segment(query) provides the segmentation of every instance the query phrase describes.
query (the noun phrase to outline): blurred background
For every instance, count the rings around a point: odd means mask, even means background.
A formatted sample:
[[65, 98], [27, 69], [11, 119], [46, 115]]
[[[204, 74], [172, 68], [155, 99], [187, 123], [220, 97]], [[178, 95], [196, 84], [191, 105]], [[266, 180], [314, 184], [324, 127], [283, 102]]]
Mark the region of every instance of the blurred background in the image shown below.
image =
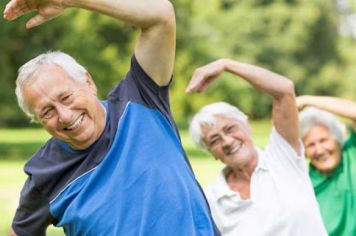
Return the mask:
[[[215, 59], [223, 57], [231, 58], [244, 62], [259, 65], [286, 76], [295, 82], [297, 94], [333, 95], [356, 99], [356, 0], [174, 0], [177, 18], [177, 46], [176, 63], [172, 88], [171, 99], [174, 116], [180, 125], [184, 127], [189, 116], [203, 104], [218, 100], [224, 100], [240, 106], [253, 119], [270, 117], [271, 100], [243, 82], [239, 83], [228, 79], [220, 80], [203, 95], [183, 96], [184, 90], [195, 68]], [[70, 54], [89, 70], [99, 87], [100, 97], [104, 98], [110, 90], [127, 72], [135, 40], [138, 32], [134, 27], [120, 23], [107, 17], [85, 11], [78, 11], [74, 9], [66, 12], [64, 16], [59, 17], [37, 28], [26, 30], [24, 24], [31, 16], [24, 17], [10, 23], [0, 19], [0, 85], [0, 127], [21, 127], [29, 125], [28, 120], [17, 107], [14, 91], [14, 84], [19, 66], [41, 53], [51, 50], [61, 50]], [[2, 10], [7, 1], [2, 0], [0, 6]]]
[[[218, 58], [224, 57], [262, 66], [285, 76], [294, 81], [297, 95], [309, 94], [338, 96], [356, 100], [356, 0], [172, 0], [176, 10], [177, 22], [177, 49], [174, 76], [171, 92], [171, 101], [173, 113], [182, 132], [182, 139], [198, 179], [204, 186], [214, 178], [216, 173], [222, 166], [205, 153], [197, 150], [191, 142], [187, 133], [188, 120], [197, 109], [203, 105], [214, 101], [223, 100], [239, 106], [253, 120], [254, 139], [259, 146], [264, 144], [270, 130], [271, 99], [245, 83], [225, 74], [223, 79], [216, 81], [205, 94], [193, 95], [185, 95], [184, 91], [195, 68]], [[10, 23], [0, 18], [0, 216], [0, 235], [4, 235], [10, 222], [17, 204], [18, 195], [25, 177], [22, 171], [23, 164], [47, 139], [48, 135], [34, 124], [30, 124], [28, 120], [18, 107], [14, 93], [17, 70], [24, 63], [41, 53], [51, 50], [61, 50], [70, 54], [89, 70], [99, 89], [99, 95], [102, 100], [115, 84], [124, 77], [128, 69], [138, 31], [133, 27], [94, 13], [72, 9], [63, 15], [42, 26], [29, 30], [25, 30], [25, 22], [32, 16], [26, 16]], [[1, 12], [8, 1], [0, 0]], [[50, 231], [49, 235], [63, 235], [55, 231]]]

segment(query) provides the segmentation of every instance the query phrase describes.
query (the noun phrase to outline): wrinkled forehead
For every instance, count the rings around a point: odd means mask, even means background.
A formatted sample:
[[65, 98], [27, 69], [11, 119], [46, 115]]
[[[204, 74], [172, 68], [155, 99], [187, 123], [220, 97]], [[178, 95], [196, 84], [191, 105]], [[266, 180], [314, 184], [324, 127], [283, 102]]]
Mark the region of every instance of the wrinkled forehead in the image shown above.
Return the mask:
[[336, 139], [331, 132], [328, 127], [322, 124], [316, 124], [309, 128], [309, 129], [302, 138], [304, 143], [310, 142], [316, 140], [324, 138], [329, 138]]
[[227, 125], [233, 125], [231, 124], [237, 125], [243, 127], [247, 127], [247, 125], [239, 120], [233, 117], [228, 116], [226, 115], [222, 115], [218, 114], [213, 116], [215, 121], [215, 123], [214, 125], [218, 126], [223, 127]]
[[76, 81], [61, 67], [57, 65], [43, 65], [33, 74], [27, 83], [22, 86], [24, 86], [28, 84], [34, 84], [34, 83], [42, 85], [53, 86], [60, 86], [68, 87], [80, 85], [84, 85]]
[[44, 100], [40, 98], [54, 99], [65, 93], [65, 92], [74, 90], [79, 88], [84, 85], [70, 78], [70, 77], [61, 67], [57, 66], [52, 66], [47, 65], [40, 68], [36, 73], [32, 75], [32, 79], [25, 81], [21, 88], [22, 94], [24, 100], [27, 105], [37, 105], [38, 102]]
[[202, 122], [201, 123], [202, 137], [204, 137], [210, 133], [215, 132], [219, 132], [223, 130], [227, 127], [232, 125], [236, 125], [239, 129], [248, 129], [248, 125], [234, 118], [223, 115], [214, 115], [207, 119]]
[[52, 64], [48, 65], [44, 65], [40, 66], [38, 70], [36, 72], [36, 78], [61, 78], [73, 80], [70, 76], [67, 71], [60, 66], [55, 64]]

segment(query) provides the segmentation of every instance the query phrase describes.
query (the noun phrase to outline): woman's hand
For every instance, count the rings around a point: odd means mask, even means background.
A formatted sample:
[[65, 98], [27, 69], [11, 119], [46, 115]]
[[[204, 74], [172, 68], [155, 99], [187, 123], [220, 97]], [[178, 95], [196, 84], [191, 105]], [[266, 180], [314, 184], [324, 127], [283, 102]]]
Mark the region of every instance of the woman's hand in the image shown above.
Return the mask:
[[219, 77], [220, 74], [225, 71], [226, 61], [226, 59], [219, 59], [204, 66], [200, 67], [195, 70], [191, 79], [185, 91], [188, 93], [195, 92], [203, 92], [207, 87], [210, 84]]

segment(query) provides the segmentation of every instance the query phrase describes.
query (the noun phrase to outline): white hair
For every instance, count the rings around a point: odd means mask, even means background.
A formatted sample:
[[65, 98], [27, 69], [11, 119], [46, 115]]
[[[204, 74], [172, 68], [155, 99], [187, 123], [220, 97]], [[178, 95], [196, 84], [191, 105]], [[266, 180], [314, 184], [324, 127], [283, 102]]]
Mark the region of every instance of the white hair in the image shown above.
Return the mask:
[[342, 148], [344, 141], [344, 136], [346, 129], [344, 124], [339, 121], [335, 115], [327, 111], [312, 107], [308, 107], [299, 113], [299, 114], [301, 137], [304, 138], [307, 133], [315, 126], [322, 126], [328, 129], [331, 134], [339, 144]]
[[216, 116], [219, 115], [229, 118], [232, 118], [248, 126], [248, 117], [241, 111], [236, 107], [224, 102], [216, 102], [202, 107], [194, 116], [191, 121], [189, 129], [191, 137], [195, 144], [205, 150], [208, 150], [203, 140], [201, 126], [204, 125], [214, 126], [216, 123]]
[[81, 83], [85, 83], [87, 70], [82, 66], [76, 62], [76, 60], [67, 54], [59, 51], [49, 51], [38, 56], [32, 59], [22, 66], [20, 68], [18, 71], [18, 76], [16, 82], [16, 89], [15, 91], [17, 98], [18, 103], [20, 107], [31, 120], [31, 121], [35, 121], [34, 113], [33, 115], [24, 100], [22, 90], [23, 85], [28, 82], [35, 79], [37, 77], [36, 72], [38, 72], [42, 66], [47, 65], [56, 65], [60, 67], [67, 72], [70, 78]]

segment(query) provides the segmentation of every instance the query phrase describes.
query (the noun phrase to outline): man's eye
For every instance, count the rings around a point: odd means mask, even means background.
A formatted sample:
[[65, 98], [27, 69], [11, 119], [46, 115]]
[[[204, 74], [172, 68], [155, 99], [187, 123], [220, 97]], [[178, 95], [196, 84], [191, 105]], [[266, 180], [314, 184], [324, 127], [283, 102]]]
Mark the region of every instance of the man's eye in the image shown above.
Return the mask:
[[220, 139], [215, 139], [210, 141], [210, 146], [214, 146], [218, 144], [219, 140]]
[[69, 99], [71, 95], [67, 95], [63, 97], [62, 100], [63, 101], [65, 101]]
[[47, 118], [46, 119], [51, 117], [53, 114], [53, 109], [49, 109], [47, 110], [43, 113], [41, 117], [43, 118]]

